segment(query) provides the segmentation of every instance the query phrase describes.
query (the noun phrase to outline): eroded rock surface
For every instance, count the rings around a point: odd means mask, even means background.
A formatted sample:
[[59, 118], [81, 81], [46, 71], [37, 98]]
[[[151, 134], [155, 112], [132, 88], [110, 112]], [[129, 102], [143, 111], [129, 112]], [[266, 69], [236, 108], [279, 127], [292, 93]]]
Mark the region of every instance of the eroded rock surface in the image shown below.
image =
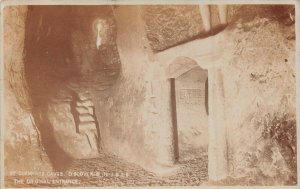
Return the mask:
[[4, 144], [5, 154], [4, 158], [5, 166], [5, 174], [9, 174], [10, 171], [23, 170], [37, 170], [41, 169], [48, 170], [52, 170], [49, 159], [44, 150], [44, 148], [41, 144], [41, 137], [35, 121], [31, 112], [32, 106], [28, 92], [28, 86], [25, 80], [24, 65], [24, 55], [25, 25], [25, 21], [27, 13], [27, 6], [16, 6], [14, 7], [5, 7], [3, 14], [5, 18], [4, 27], [4, 79], [3, 94], [5, 98], [3, 106], [4, 114]]

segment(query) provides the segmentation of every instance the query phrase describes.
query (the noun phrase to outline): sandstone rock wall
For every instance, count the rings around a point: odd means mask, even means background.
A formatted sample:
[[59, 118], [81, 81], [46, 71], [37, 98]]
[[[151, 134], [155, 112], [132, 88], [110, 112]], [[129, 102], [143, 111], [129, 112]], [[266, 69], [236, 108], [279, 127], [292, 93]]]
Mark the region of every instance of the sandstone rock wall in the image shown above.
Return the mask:
[[141, 16], [141, 8], [138, 6], [125, 6], [116, 8], [115, 13], [118, 31], [117, 43], [122, 65], [121, 74], [117, 82], [112, 89], [105, 94], [98, 94], [99, 103], [96, 110], [100, 125], [100, 132], [106, 149], [115, 154], [153, 170], [157, 169], [155, 166], [162, 164], [171, 164], [174, 162], [173, 135], [172, 130], [170, 96], [170, 83], [164, 76], [164, 70], [158, 63], [151, 61], [151, 54], [144, 29], [144, 23]]
[[291, 156], [281, 151], [279, 145], [273, 142], [264, 139], [262, 136], [266, 122], [271, 122], [275, 114], [280, 119], [284, 119], [284, 115], [288, 115], [288, 119], [295, 119], [296, 110], [295, 59], [295, 41], [287, 39], [289, 30], [293, 30], [293, 26], [286, 26], [282, 22], [268, 18], [263, 18], [255, 17], [253, 20], [244, 22], [241, 20], [237, 21], [234, 28], [229, 30], [232, 36], [233, 41], [236, 45], [234, 56], [230, 62], [226, 63], [222, 71], [225, 93], [226, 118], [228, 142], [229, 165], [230, 171], [233, 176], [249, 175], [254, 174], [267, 176], [277, 178], [276, 183], [292, 182], [287, 180], [291, 178], [295, 174], [286, 160]]
[[2, 87], [4, 98], [3, 111], [4, 109], [4, 146], [5, 154], [4, 158], [5, 166], [5, 175], [8, 175], [12, 171], [24, 170], [28, 171], [33, 170], [37, 171], [42, 169], [46, 171], [52, 169], [48, 158], [41, 143], [40, 134], [32, 115], [31, 108], [31, 100], [28, 94], [28, 90], [24, 72], [24, 51], [25, 29], [25, 21], [27, 14], [27, 6], [16, 6], [10, 7], [8, 6], [3, 9], [3, 16], [5, 17], [4, 28], [4, 48], [4, 86]]
[[[195, 5], [153, 5], [149, 6], [143, 6], [144, 13], [143, 15], [147, 32], [147, 36], [150, 42], [151, 47], [155, 51], [161, 51], [171, 47], [194, 39], [198, 37], [206, 37], [200, 14], [200, 10], [199, 6]], [[219, 20], [218, 10], [216, 5], [211, 5], [210, 9], [212, 17], [211, 18], [211, 23], [213, 29], [220, 23]]]
[[[90, 112], [84, 115], [76, 115], [76, 108], [79, 106], [85, 108], [84, 105], [77, 105], [77, 103], [89, 103], [88, 108], [94, 108], [94, 91], [101, 91], [111, 86], [118, 75], [119, 69], [119, 58], [115, 43], [116, 34], [115, 25], [110, 6], [86, 6], [82, 7], [74, 6], [29, 6], [29, 15], [26, 22], [27, 31], [25, 44], [26, 48], [26, 77], [30, 84], [29, 87], [32, 100], [35, 105], [34, 113], [34, 117], [41, 132], [43, 144], [53, 164], [56, 169], [65, 169], [72, 160], [76, 159], [96, 157], [100, 149], [101, 140], [99, 134], [99, 126], [95, 114]], [[96, 19], [103, 21], [103, 28], [99, 34], [102, 39], [102, 43], [98, 50], [96, 44], [97, 35], [95, 24]], [[84, 93], [91, 94], [87, 102], [77, 97]], [[83, 121], [87, 117], [90, 119]]]

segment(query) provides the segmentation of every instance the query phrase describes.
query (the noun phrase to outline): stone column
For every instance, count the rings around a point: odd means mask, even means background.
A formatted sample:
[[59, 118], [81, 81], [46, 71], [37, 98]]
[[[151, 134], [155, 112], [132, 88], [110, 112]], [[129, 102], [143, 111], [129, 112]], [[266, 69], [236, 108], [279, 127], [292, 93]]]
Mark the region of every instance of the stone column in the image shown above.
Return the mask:
[[210, 180], [219, 180], [223, 179], [227, 177], [227, 143], [225, 117], [225, 108], [224, 95], [223, 80], [222, 72], [218, 69], [214, 68], [208, 69], [208, 83], [209, 107], [209, 138], [208, 161], [208, 175]]
[[201, 17], [202, 19], [202, 23], [204, 27], [204, 29], [206, 32], [210, 30], [211, 28], [211, 16], [210, 9], [209, 5], [199, 5]]

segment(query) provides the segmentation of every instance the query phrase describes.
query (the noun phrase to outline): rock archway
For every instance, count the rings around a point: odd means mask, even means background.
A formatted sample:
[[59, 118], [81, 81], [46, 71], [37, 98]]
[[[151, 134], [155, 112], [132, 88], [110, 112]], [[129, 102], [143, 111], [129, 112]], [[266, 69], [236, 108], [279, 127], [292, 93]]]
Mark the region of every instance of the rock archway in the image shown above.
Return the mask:
[[172, 115], [174, 131], [174, 140], [179, 144], [175, 144], [175, 154], [178, 160], [182, 161], [201, 156], [202, 153], [207, 153], [208, 141], [208, 75], [207, 70], [202, 69], [194, 60], [184, 57], [178, 57], [168, 66], [167, 73], [168, 77], [170, 78], [171, 86]]
[[[205, 73], [198, 72], [199, 76], [199, 80], [203, 76], [202, 82], [204, 85], [204, 92], [202, 97], [204, 97], [202, 105], [203, 109], [208, 110], [208, 120], [204, 120], [208, 122], [208, 126], [207, 133], [203, 132], [208, 135], [208, 171], [210, 179], [215, 180], [226, 178], [228, 173], [227, 166], [228, 161], [227, 156], [227, 138], [225, 116], [225, 106], [224, 108], [225, 101], [222, 77], [222, 72], [218, 69], [214, 68], [219, 65], [217, 61], [211, 61], [219, 59], [214, 56], [216, 52], [212, 51], [207, 55], [215, 57], [212, 59], [207, 59], [207, 56], [202, 59], [196, 54], [189, 55], [192, 57], [198, 57], [198, 62], [200, 59], [201, 63], [197, 62], [191, 58], [185, 57], [179, 57], [172, 60], [166, 69], [166, 75], [170, 78], [171, 82], [171, 87], [175, 87], [175, 78], [177, 78], [183, 74], [196, 68], [203, 70], [201, 67], [202, 66], [208, 70], [203, 72]], [[176, 127], [175, 132], [179, 131], [178, 130], [178, 117], [172, 125]], [[170, 60], [171, 58], [172, 50], [169, 50], [170, 56]], [[177, 117], [177, 111], [172, 115]], [[175, 152], [176, 155], [180, 157], [180, 154]], [[163, 53], [160, 53], [161, 57], [163, 57]], [[206, 118], [202, 116], [202, 119], [206, 119]], [[198, 117], [201, 117], [200, 112]], [[175, 105], [173, 108], [177, 108]], [[193, 122], [190, 119], [189, 122]], [[192, 44], [186, 44], [189, 45], [194, 45]], [[175, 147], [180, 148], [175, 145]]]

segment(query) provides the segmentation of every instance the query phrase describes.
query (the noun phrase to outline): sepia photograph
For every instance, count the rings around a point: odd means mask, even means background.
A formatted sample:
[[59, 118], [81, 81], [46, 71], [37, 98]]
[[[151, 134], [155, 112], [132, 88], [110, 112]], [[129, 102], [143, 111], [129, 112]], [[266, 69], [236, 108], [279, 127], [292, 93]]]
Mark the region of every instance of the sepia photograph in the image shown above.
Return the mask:
[[299, 49], [296, 44], [298, 1], [289, 1], [279, 3], [272, 1], [262, 4], [247, 2], [233, 4], [229, 1], [127, 1], [95, 1], [90, 2], [66, 1], [45, 4], [40, 0], [32, 3], [4, 0], [1, 4], [1, 144], [1, 188], [88, 187], [130, 187], [219, 186], [286, 186], [299, 187], [297, 168], [297, 102], [296, 87], [299, 64]]

